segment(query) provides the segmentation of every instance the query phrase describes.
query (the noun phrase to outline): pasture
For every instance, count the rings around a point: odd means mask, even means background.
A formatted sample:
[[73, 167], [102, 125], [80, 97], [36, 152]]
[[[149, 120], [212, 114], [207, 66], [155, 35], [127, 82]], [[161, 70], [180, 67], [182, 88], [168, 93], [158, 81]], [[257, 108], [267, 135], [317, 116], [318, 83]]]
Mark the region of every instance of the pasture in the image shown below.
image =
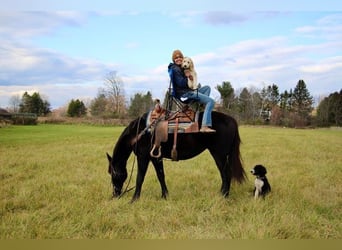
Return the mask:
[[[133, 193], [129, 193], [118, 200], [111, 199], [112, 188], [107, 170], [108, 164], [105, 153], [112, 153], [113, 147], [124, 127], [106, 127], [83, 125], [40, 125], [36, 126], [14, 126], [0, 129], [0, 182], [1, 186], [0, 199], [0, 239], [200, 239], [341, 239], [342, 229], [341, 219], [342, 197], [342, 130], [338, 128], [327, 129], [301, 130], [284, 128], [240, 126], [240, 134], [242, 141], [241, 152], [248, 179], [242, 186], [233, 182], [229, 198], [225, 200], [220, 194], [220, 180], [219, 173], [209, 153], [205, 152], [192, 160], [173, 162], [165, 159], [165, 171], [169, 194], [168, 200], [162, 200], [160, 187], [152, 165], [148, 170], [143, 187], [140, 200], [133, 204], [129, 203]], [[267, 176], [272, 187], [272, 193], [264, 200], [254, 201], [251, 192], [253, 188], [254, 178], [248, 171], [257, 163], [265, 164], [269, 172]], [[132, 154], [127, 165], [129, 175], [134, 163], [133, 178], [129, 186], [135, 185], [136, 163]]]

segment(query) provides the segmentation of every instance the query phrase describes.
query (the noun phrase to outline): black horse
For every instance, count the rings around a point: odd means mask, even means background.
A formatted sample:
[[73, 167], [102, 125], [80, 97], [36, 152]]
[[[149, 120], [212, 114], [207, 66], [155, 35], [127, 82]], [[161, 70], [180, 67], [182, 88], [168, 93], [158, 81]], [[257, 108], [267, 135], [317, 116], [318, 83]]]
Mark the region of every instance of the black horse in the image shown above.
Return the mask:
[[[236, 180], [240, 183], [245, 180], [245, 172], [243, 168], [240, 156], [240, 138], [237, 123], [235, 119], [222, 113], [213, 111], [212, 116], [213, 128], [217, 131], [214, 133], [179, 133], [177, 140], [177, 154], [178, 160], [185, 160], [193, 157], [208, 149], [214, 159], [219, 170], [222, 181], [221, 192], [224, 197], [228, 197], [232, 178]], [[113, 197], [120, 197], [123, 185], [127, 177], [127, 171], [126, 167], [128, 158], [133, 150], [137, 158], [138, 170], [137, 174], [135, 191], [132, 200], [133, 201], [137, 200], [140, 196], [142, 186], [148, 166], [149, 162], [152, 161], [154, 167], [161, 186], [162, 194], [162, 198], [166, 198], [168, 194], [168, 190], [166, 185], [162, 158], [171, 158], [171, 153], [173, 146], [173, 134], [169, 134], [167, 142], [161, 143], [161, 157], [158, 159], [150, 156], [150, 152], [153, 144], [151, 132], [147, 132], [146, 125], [148, 112], [131, 122], [124, 130], [118, 140], [114, 148], [112, 158], [107, 152], [107, 157], [109, 161], [108, 173], [110, 174], [113, 187]], [[198, 120], [201, 122], [203, 113], [201, 113]], [[139, 138], [136, 137], [140, 134]]]

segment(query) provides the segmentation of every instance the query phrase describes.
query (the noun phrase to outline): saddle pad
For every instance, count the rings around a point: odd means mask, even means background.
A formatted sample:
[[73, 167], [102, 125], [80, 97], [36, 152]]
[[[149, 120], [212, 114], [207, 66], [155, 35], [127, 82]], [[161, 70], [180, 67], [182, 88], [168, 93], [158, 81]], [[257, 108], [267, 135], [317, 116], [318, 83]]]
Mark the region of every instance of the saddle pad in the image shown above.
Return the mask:
[[[177, 133], [194, 133], [199, 132], [199, 126], [197, 120], [196, 122], [178, 123], [177, 129]], [[169, 123], [168, 126], [168, 132], [169, 134], [173, 134], [175, 129], [176, 129], [176, 123]]]

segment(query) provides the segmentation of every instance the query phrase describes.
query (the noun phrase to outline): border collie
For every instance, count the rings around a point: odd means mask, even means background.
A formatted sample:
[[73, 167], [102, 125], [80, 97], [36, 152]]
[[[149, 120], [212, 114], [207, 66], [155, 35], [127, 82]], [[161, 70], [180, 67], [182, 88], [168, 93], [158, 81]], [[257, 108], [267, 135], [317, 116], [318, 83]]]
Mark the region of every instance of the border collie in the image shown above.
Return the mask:
[[265, 167], [264, 166], [259, 164], [259, 165], [254, 166], [254, 167], [250, 172], [254, 175], [256, 176], [255, 183], [254, 181], [255, 186], [254, 191], [254, 198], [256, 199], [259, 197], [263, 197], [263, 199], [266, 195], [268, 193], [271, 191], [271, 187], [266, 176], [267, 171]]

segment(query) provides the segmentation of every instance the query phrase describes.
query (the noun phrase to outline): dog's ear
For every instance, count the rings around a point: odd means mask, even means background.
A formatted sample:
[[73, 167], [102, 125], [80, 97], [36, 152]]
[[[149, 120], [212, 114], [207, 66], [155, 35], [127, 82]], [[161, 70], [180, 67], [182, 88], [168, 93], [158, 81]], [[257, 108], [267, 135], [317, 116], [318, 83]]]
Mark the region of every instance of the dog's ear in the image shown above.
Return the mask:
[[264, 165], [259, 164], [255, 166], [254, 169], [258, 174], [264, 174], [264, 176], [267, 172], [266, 167], [262, 166]]
[[261, 167], [261, 168], [264, 175], [268, 174], [267, 173], [267, 171], [266, 166], [265, 168], [262, 164]]

